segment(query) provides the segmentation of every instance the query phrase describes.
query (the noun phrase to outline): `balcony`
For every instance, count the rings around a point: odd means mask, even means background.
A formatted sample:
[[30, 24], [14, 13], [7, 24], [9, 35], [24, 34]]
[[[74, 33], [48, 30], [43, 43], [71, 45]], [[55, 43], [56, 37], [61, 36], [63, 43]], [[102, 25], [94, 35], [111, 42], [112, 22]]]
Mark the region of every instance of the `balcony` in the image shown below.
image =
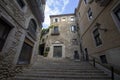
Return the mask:
[[51, 35], [59, 35], [60, 33], [59, 32], [59, 28], [60, 27], [57, 26], [53, 27], [53, 29], [51, 29]]
[[51, 32], [51, 35], [60, 35], [60, 33], [58, 32], [53, 32], [55, 31]]
[[103, 7], [108, 5], [109, 4], [111, 0], [95, 0], [96, 4], [97, 3], [102, 7], [103, 5]]

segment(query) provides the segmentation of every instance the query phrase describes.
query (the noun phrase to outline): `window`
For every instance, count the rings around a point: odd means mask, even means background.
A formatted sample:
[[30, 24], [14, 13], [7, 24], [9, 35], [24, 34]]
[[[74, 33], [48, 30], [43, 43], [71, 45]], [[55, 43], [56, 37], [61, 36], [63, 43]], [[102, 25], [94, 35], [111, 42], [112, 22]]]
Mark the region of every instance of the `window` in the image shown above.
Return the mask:
[[56, 33], [60, 32], [58, 30], [58, 27], [54, 27], [54, 32]]
[[71, 21], [74, 21], [74, 17], [71, 17]]
[[84, 3], [87, 4], [87, 0], [84, 0]]
[[88, 11], [88, 16], [90, 20], [94, 17], [93, 16], [92, 9], [90, 7]]
[[66, 21], [66, 18], [62, 18], [62, 21]]
[[102, 44], [102, 40], [100, 38], [100, 34], [98, 30], [99, 29], [95, 29], [93, 32], [93, 35], [95, 40], [96, 46], [98, 46]]
[[30, 24], [29, 22], [28, 32], [32, 38], [36, 39], [36, 33], [37, 25], [35, 21], [36, 20], [31, 19]]
[[11, 29], [11, 27], [5, 23], [5, 22], [0, 19], [0, 50], [1, 52], [4, 45], [8, 35]]
[[119, 9], [115, 11], [115, 14], [118, 20], [120, 21], [120, 7]]
[[58, 22], [58, 20], [59, 19], [55, 18], [55, 22]]
[[71, 28], [72, 33], [73, 32], [77, 31], [77, 27], [72, 25]]
[[21, 8], [24, 8], [25, 6], [25, 2], [22, 0], [17, 0], [17, 2]]
[[58, 26], [55, 26], [53, 29], [52, 33], [50, 34], [55, 35], [59, 35], [59, 30]]
[[79, 13], [79, 19], [81, 16], [79, 11]]
[[77, 39], [72, 39], [72, 44], [74, 45], [78, 45], [78, 43]]
[[106, 55], [101, 55], [100, 58], [102, 63], [107, 63]]
[[117, 19], [120, 21], [120, 5], [119, 3], [118, 7], [116, 7], [113, 11]]
[[114, 21], [120, 32], [120, 3], [113, 9], [112, 16]]

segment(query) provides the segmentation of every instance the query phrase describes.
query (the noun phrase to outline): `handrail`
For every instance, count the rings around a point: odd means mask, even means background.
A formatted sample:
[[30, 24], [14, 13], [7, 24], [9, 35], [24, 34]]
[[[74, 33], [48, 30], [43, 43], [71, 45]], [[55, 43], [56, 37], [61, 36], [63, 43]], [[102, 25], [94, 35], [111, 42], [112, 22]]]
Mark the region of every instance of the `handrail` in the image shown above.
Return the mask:
[[115, 70], [113, 66], [108, 64], [109, 65], [102, 64], [104, 63], [97, 62], [97, 58], [90, 56], [92, 59], [93, 60], [88, 60], [93, 62], [93, 66], [96, 67], [96, 63], [100, 64], [100, 65], [105, 67], [111, 71], [111, 79], [114, 80], [114, 71], [115, 73], [114, 69]]

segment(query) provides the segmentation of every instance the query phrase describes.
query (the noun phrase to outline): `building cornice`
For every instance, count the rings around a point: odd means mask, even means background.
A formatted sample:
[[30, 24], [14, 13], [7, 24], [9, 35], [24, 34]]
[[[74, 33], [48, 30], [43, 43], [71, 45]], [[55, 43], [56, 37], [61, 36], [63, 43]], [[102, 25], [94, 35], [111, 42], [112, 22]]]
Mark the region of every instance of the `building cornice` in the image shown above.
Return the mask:
[[50, 19], [51, 17], [55, 17], [66, 16], [73, 16], [74, 15], [75, 17], [75, 14], [73, 13], [69, 14], [64, 14], [54, 15], [50, 15]]

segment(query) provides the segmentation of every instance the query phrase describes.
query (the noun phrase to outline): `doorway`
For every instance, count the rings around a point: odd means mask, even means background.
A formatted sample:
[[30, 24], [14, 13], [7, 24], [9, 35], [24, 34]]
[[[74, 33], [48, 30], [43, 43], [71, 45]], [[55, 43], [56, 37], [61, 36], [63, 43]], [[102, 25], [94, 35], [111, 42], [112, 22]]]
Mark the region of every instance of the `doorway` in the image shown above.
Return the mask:
[[79, 59], [79, 56], [78, 51], [74, 51], [74, 59]]
[[85, 60], [88, 61], [89, 61], [88, 51], [87, 48], [84, 49], [85, 53]]
[[44, 54], [45, 42], [44, 44], [40, 44], [39, 47], [39, 55], [45, 56], [44, 55]]
[[20, 54], [17, 64], [30, 64], [31, 57], [32, 55], [32, 50], [34, 48], [25, 42], [24, 43]]
[[61, 58], [62, 56], [62, 46], [54, 46], [53, 57], [57, 58]]

